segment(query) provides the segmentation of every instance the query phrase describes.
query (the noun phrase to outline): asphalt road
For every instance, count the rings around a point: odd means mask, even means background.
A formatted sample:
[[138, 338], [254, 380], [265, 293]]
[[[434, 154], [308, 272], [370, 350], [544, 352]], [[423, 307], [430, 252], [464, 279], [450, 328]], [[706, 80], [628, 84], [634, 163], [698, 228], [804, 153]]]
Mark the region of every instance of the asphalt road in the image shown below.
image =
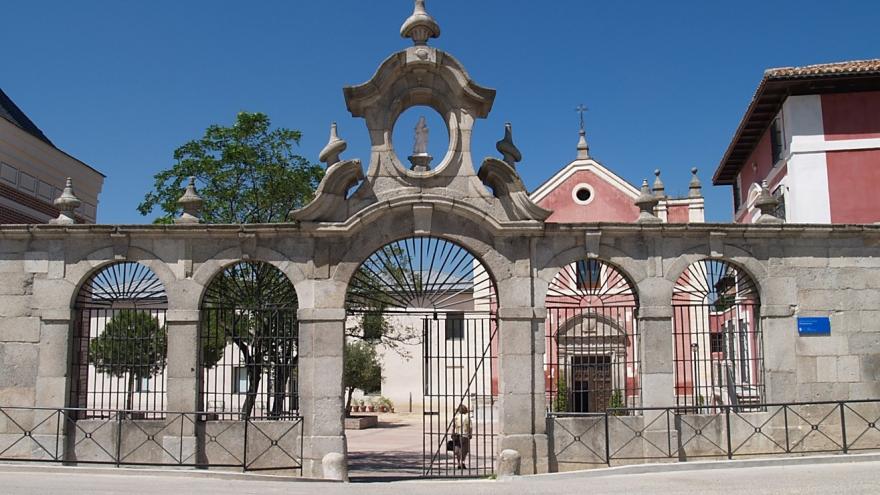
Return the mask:
[[35, 466], [0, 471], [0, 494], [50, 494], [83, 495], [124, 494], [167, 495], [188, 494], [231, 495], [315, 494], [328, 495], [345, 494], [410, 495], [414, 493], [446, 495], [457, 493], [465, 495], [500, 494], [562, 494], [575, 493], [604, 494], [714, 494], [783, 495], [880, 494], [880, 461], [846, 463], [733, 468], [641, 474], [623, 474], [600, 476], [545, 476], [520, 478], [515, 481], [423, 481], [388, 483], [338, 484], [317, 482], [257, 481], [191, 477], [141, 473], [120, 473], [110, 470], [99, 473], [69, 470], [42, 470]]

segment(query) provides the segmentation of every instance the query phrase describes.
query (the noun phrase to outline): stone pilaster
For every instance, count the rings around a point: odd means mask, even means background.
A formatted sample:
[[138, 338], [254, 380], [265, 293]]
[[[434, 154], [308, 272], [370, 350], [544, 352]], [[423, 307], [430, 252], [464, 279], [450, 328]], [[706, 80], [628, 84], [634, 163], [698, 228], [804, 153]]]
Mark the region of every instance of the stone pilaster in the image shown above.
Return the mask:
[[545, 343], [544, 320], [547, 312], [542, 308], [523, 307], [519, 308], [507, 307], [498, 310], [500, 419], [498, 426], [499, 452], [505, 449], [513, 449], [520, 453], [522, 460], [522, 474], [547, 473], [549, 459], [545, 415], [545, 400], [543, 362]]
[[306, 477], [323, 478], [322, 458], [329, 453], [348, 454], [344, 428], [343, 394], [344, 328], [346, 314], [344, 309], [320, 309], [302, 308], [298, 310], [299, 328], [299, 360], [298, 367], [300, 388], [299, 395], [300, 413], [303, 417], [303, 472]]

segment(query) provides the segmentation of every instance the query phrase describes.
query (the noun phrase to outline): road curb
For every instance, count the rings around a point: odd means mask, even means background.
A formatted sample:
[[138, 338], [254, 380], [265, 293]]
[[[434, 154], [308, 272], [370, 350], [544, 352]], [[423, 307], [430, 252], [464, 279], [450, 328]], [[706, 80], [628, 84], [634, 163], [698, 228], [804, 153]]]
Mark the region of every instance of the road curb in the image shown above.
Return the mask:
[[709, 470], [718, 469], [797, 466], [866, 462], [880, 462], [880, 453], [868, 453], [866, 454], [845, 454], [818, 456], [808, 456], [773, 458], [766, 457], [762, 458], [731, 460], [714, 460], [631, 465], [556, 473], [550, 473], [507, 478], [502, 482], [518, 482], [541, 479], [580, 479], [637, 474], [643, 474]]

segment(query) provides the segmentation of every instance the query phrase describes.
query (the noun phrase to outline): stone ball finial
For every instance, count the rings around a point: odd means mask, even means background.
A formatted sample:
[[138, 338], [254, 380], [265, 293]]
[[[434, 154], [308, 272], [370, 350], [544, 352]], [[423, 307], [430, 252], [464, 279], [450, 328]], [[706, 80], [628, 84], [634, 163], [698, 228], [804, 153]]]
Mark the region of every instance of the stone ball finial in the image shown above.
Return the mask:
[[782, 223], [785, 221], [779, 218], [774, 215], [774, 211], [778, 206], [779, 202], [770, 192], [767, 181], [765, 179], [760, 185], [761, 190], [753, 205], [760, 210], [760, 216], [756, 219], [755, 223], [764, 224], [775, 224]]
[[339, 162], [341, 153], [347, 149], [347, 142], [338, 137], [337, 123], [332, 121], [331, 125], [329, 141], [319, 154], [319, 161], [323, 162], [329, 167]]
[[654, 172], [655, 178], [652, 188], [655, 196], [659, 199], [663, 199], [666, 197], [665, 192], [665, 186], [660, 177], [661, 173], [661, 169], [655, 169]]
[[416, 46], [426, 45], [429, 38], [438, 38], [441, 33], [439, 25], [431, 15], [427, 13], [425, 5], [425, 0], [415, 0], [414, 10], [412, 15], [405, 21], [401, 28], [400, 33], [403, 38], [411, 38]]
[[689, 185], [689, 192], [688, 196], [692, 198], [697, 198], [702, 197], [701, 188], [701, 182], [697, 175], [698, 170], [697, 167], [692, 167], [691, 172], [692, 176]]
[[637, 220], [637, 223], [659, 223], [663, 221], [654, 214], [654, 209], [660, 201], [657, 198], [652, 192], [649, 186], [647, 179], [643, 179], [640, 194], [634, 203], [640, 210], [640, 214]]
[[187, 224], [200, 223], [201, 219], [200, 214], [203, 203], [203, 199], [197, 194], [195, 186], [195, 177], [191, 176], [184, 193], [177, 202], [182, 208], [183, 212], [174, 222], [178, 224]]
[[512, 136], [512, 126], [509, 122], [505, 124], [505, 131], [503, 139], [496, 143], [496, 148], [503, 156], [502, 160], [510, 165], [510, 166], [515, 167], [516, 163], [522, 160], [522, 156], [520, 151], [514, 144]]
[[65, 187], [62, 193], [53, 203], [59, 210], [59, 215], [57, 218], [50, 220], [50, 224], [70, 225], [76, 223], [75, 214], [75, 210], [80, 207], [82, 203], [74, 194], [72, 180], [69, 176], [66, 180]]

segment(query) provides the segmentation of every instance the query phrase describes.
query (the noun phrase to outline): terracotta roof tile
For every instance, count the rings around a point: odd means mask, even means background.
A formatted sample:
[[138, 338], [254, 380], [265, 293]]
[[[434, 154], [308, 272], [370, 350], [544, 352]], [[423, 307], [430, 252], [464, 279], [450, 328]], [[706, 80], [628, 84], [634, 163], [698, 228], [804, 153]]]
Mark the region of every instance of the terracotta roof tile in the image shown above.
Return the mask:
[[872, 73], [876, 72], [880, 73], [880, 59], [872, 59], [870, 60], [862, 60], [810, 65], [798, 67], [791, 67], [773, 68], [766, 70], [764, 74], [765, 78], [770, 79], [801, 77], [830, 76], [849, 74]]

